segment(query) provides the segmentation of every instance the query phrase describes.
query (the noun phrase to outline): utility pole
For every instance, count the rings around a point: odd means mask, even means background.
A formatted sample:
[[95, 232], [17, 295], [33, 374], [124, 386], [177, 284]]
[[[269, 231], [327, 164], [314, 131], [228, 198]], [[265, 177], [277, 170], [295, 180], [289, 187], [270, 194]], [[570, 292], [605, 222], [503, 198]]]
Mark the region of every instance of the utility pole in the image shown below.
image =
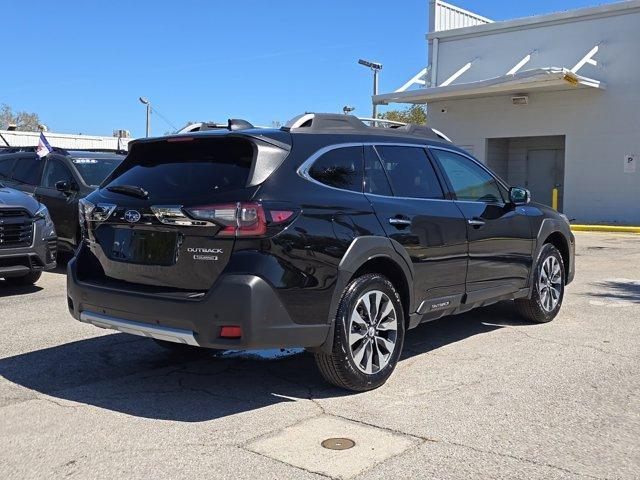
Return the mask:
[[[359, 64], [370, 68], [373, 72], [373, 96], [376, 96], [378, 93], [378, 74], [382, 68], [382, 64], [362, 59], [358, 59]], [[377, 105], [372, 97], [372, 118], [377, 119]]]
[[139, 97], [139, 101], [146, 106], [146, 137], [150, 137], [150, 124], [151, 106], [150, 101], [145, 97]]

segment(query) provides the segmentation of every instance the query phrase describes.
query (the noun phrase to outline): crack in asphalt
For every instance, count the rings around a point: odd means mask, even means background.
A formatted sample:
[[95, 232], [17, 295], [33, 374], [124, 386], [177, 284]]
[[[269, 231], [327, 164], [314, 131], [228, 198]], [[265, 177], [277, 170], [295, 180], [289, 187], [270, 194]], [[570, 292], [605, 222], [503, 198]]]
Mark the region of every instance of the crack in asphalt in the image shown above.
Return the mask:
[[531, 464], [540, 467], [546, 467], [574, 475], [595, 480], [612, 480], [612, 477], [601, 477], [574, 471], [573, 470], [546, 462], [542, 462], [525, 457], [483, 449], [462, 443], [450, 441], [443, 441], [441, 443], [468, 449], [480, 453], [489, 454], [503, 458], [507, 458]]

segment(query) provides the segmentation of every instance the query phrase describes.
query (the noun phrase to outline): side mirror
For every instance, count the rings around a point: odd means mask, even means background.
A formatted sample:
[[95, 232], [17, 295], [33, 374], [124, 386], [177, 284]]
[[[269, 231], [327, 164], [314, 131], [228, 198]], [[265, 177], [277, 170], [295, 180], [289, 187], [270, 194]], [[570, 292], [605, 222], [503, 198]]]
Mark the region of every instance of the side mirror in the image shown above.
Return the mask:
[[511, 187], [509, 190], [509, 199], [511, 203], [517, 205], [521, 205], [528, 204], [531, 199], [531, 195], [528, 189], [517, 187]]
[[64, 181], [58, 181], [55, 183], [55, 187], [57, 191], [67, 194], [77, 190], [77, 187], [72, 183], [71, 183]]

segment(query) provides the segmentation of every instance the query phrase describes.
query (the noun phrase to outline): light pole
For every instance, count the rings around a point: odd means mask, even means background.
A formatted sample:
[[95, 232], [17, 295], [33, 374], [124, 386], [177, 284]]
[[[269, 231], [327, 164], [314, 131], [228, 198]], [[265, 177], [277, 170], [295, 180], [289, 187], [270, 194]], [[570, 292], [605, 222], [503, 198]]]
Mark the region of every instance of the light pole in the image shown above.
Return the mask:
[[[378, 73], [382, 68], [382, 64], [365, 60], [360, 58], [358, 61], [359, 64], [370, 68], [373, 72], [373, 94], [375, 97], [378, 93]], [[376, 103], [372, 100], [372, 118], [377, 119], [377, 107]]]
[[146, 97], [139, 97], [139, 101], [146, 106], [146, 137], [150, 137], [150, 123], [151, 105], [149, 101]]

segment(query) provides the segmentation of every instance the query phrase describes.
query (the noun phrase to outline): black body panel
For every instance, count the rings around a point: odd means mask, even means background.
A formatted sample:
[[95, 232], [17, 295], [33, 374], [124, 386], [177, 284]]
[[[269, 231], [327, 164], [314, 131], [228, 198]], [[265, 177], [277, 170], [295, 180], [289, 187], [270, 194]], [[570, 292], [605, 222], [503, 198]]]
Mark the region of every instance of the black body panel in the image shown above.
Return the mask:
[[[133, 152], [136, 144], [228, 137], [254, 143], [254, 159], [244, 188], [208, 193], [197, 201], [187, 196], [162, 196], [162, 204], [184, 210], [204, 201], [209, 205], [259, 205], [265, 212], [266, 229], [258, 235], [224, 237], [219, 223], [199, 226], [162, 223], [155, 213], [153, 182], [145, 183], [147, 198], [138, 198], [102, 188], [86, 197], [91, 203], [114, 205], [112, 217], [90, 224], [76, 259], [69, 264], [68, 286], [71, 312], [80, 320], [83, 310], [108, 317], [192, 331], [202, 347], [249, 348], [284, 346], [301, 346], [331, 351], [333, 321], [342, 293], [355, 274], [373, 271], [389, 276], [401, 295], [408, 326], [504, 299], [520, 298], [529, 294], [532, 266], [542, 245], [549, 240], [566, 243], [567, 282], [573, 277], [573, 237], [566, 222], [557, 213], [533, 204], [516, 206], [504, 201], [470, 201], [457, 199], [451, 180], [427, 150], [432, 147], [467, 154], [451, 145], [414, 136], [352, 132], [250, 130], [208, 131], [167, 138], [133, 141]], [[364, 161], [379, 146], [403, 145], [424, 150], [425, 167], [431, 168], [442, 189], [440, 198], [412, 198], [395, 194], [390, 186], [387, 194], [370, 193]], [[330, 157], [343, 164], [323, 171], [312, 170], [316, 161], [335, 149], [344, 149]], [[225, 325], [237, 325], [247, 332], [239, 339], [220, 339], [219, 328]], [[194, 248], [215, 251], [216, 260], [201, 262], [193, 256]], [[144, 243], [148, 238], [163, 244], [163, 255]], [[272, 219], [272, 213], [285, 211], [291, 214], [281, 224]], [[130, 224], [125, 215], [130, 209], [140, 214], [140, 219]], [[139, 252], [131, 252], [117, 238], [136, 243]], [[176, 238], [174, 256], [167, 252], [172, 234]], [[113, 179], [128, 168], [124, 163]], [[416, 176], [415, 186], [422, 185]], [[116, 233], [125, 230], [138, 233]]]

